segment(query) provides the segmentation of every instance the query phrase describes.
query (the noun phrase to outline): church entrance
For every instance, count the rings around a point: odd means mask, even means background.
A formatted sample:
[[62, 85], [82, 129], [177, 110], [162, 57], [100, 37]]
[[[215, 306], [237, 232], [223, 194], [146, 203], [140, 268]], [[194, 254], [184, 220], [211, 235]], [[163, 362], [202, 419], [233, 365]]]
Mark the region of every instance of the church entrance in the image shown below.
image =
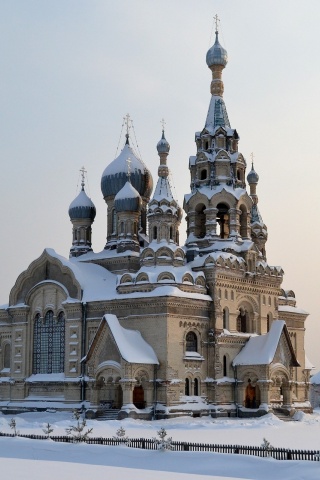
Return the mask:
[[258, 386], [257, 385], [253, 385], [250, 378], [249, 377], [245, 392], [245, 407], [251, 409], [255, 409], [259, 407], [260, 403], [260, 391]]
[[133, 392], [133, 404], [139, 409], [145, 409], [144, 390], [141, 384], [140, 386], [135, 386]]
[[121, 384], [120, 382], [121, 378], [115, 370], [109, 368], [102, 371], [99, 375], [96, 382], [97, 400], [98, 405], [113, 409], [121, 409], [123, 402], [123, 394]]

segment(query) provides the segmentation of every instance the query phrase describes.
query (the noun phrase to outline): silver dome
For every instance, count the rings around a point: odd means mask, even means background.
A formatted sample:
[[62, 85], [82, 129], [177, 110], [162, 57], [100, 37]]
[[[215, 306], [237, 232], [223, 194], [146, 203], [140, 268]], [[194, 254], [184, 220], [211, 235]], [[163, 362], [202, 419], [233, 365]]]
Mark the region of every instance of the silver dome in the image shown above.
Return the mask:
[[228, 61], [228, 57], [227, 52], [220, 44], [218, 38], [218, 32], [216, 32], [216, 39], [214, 44], [208, 51], [206, 57], [206, 62], [209, 68], [214, 65], [221, 65], [225, 67]]

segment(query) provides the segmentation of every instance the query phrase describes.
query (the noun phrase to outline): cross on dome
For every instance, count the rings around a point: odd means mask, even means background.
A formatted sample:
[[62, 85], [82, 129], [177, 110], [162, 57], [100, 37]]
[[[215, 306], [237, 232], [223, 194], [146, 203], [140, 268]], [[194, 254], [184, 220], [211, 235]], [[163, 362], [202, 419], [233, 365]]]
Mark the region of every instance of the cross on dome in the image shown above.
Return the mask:
[[214, 18], [215, 24], [216, 33], [218, 33], [218, 25], [220, 21], [220, 20], [217, 14], [212, 18]]
[[254, 154], [255, 153], [251, 152], [251, 156], [250, 154], [252, 164], [252, 168], [253, 168], [254, 162]]
[[130, 130], [132, 127], [132, 120], [128, 112], [123, 118], [125, 126], [126, 126], [126, 143], [129, 143], [128, 139], [129, 139], [130, 134]]
[[85, 169], [84, 165], [80, 170], [81, 174], [81, 184], [82, 190], [84, 190], [85, 182], [85, 175], [87, 172]]
[[165, 121], [162, 117], [162, 120], [160, 122], [162, 126], [162, 130], [164, 133], [165, 127], [166, 122]]

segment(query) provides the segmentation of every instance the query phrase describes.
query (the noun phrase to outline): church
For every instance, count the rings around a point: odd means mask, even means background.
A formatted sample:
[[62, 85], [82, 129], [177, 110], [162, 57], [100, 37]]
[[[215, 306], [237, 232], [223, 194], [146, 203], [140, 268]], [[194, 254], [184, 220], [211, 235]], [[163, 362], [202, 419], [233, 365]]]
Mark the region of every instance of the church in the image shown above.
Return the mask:
[[[305, 355], [305, 323], [308, 313], [297, 306], [294, 291], [282, 289], [283, 269], [268, 262], [266, 250], [268, 231], [258, 207], [258, 176], [253, 163], [249, 166], [239, 150], [239, 134], [230, 124], [223, 96], [224, 89], [222, 73], [227, 64], [227, 51], [220, 45], [217, 30], [215, 42], [206, 54], [206, 63], [212, 73], [210, 103], [203, 128], [195, 133], [195, 154], [189, 157], [190, 182], [182, 204], [174, 197], [169, 175], [170, 149], [164, 130], [156, 146], [159, 158], [158, 176], [154, 191], [151, 173], [132, 146], [128, 118], [126, 136], [122, 152], [102, 171], [101, 190], [107, 206], [107, 240], [103, 252], [92, 252], [91, 238], [96, 209], [85, 190], [85, 179], [83, 170], [81, 191], [69, 206], [69, 214], [72, 225], [72, 241], [69, 258], [62, 257], [52, 249], [47, 249], [20, 274], [11, 290], [8, 304], [0, 307], [0, 410], [9, 412], [30, 409], [67, 409], [82, 408], [90, 418], [108, 414], [116, 418], [167, 418], [184, 414], [220, 416], [261, 416], [271, 411], [290, 415], [297, 409], [311, 411], [308, 397], [311, 366]], [[188, 238], [183, 246], [179, 245], [179, 229], [184, 209], [186, 217]]]

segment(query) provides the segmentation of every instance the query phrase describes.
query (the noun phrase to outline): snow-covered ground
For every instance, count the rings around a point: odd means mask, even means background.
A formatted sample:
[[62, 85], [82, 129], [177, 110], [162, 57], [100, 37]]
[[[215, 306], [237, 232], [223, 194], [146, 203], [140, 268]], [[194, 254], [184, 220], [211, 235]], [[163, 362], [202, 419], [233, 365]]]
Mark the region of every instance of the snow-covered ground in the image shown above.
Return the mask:
[[[76, 478], [80, 480], [93, 476], [97, 478], [140, 480], [148, 479], [157, 480], [184, 479], [189, 480], [211, 478], [222, 479], [289, 480], [315, 480], [320, 478], [320, 462], [298, 461], [279, 461], [269, 458], [261, 458], [250, 456], [221, 454], [201, 452], [165, 452], [135, 449], [124, 446], [115, 447], [81, 444], [64, 444], [51, 441], [39, 441], [20, 438], [0, 437], [0, 471], [4, 478], [10, 477], [18, 480], [28, 478], [35, 480], [71, 479]], [[92, 436], [113, 437], [121, 425], [129, 438], [154, 438], [162, 425], [174, 440], [209, 443], [253, 445], [260, 446], [264, 437], [275, 447], [320, 450], [320, 410], [311, 415], [299, 414], [297, 422], [283, 422], [271, 414], [259, 419], [213, 419], [208, 417], [196, 418], [183, 417], [169, 420], [148, 422], [136, 420], [110, 421], [106, 422], [88, 421], [88, 427], [93, 429]], [[49, 422], [54, 428], [53, 435], [65, 435], [65, 429], [75, 423], [69, 413], [26, 413], [15, 416], [17, 430], [21, 433], [30, 433], [41, 434], [45, 424]], [[12, 417], [0, 414], [0, 432], [12, 432], [9, 425]]]

